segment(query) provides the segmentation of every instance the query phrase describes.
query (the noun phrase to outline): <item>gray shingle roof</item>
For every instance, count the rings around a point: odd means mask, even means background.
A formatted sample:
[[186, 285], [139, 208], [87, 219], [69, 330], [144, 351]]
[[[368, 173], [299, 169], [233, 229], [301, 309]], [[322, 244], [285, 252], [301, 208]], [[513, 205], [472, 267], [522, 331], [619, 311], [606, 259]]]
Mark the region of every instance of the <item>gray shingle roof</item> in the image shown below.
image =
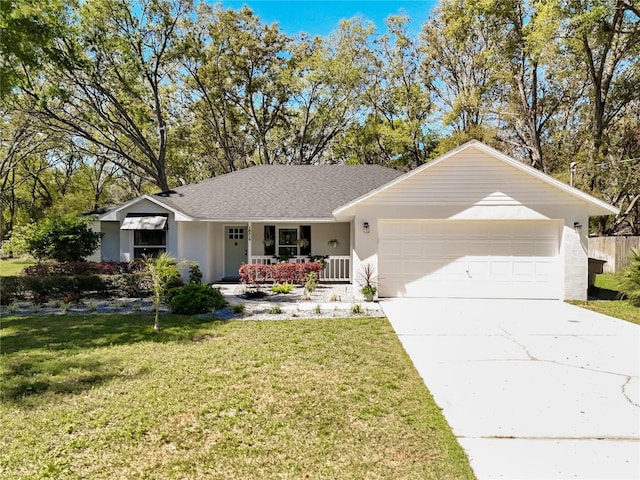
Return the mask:
[[194, 218], [209, 219], [291, 219], [295, 218], [314, 219], [330, 218], [333, 210], [379, 187], [400, 176], [401, 172], [377, 165], [262, 165], [244, 169], [197, 183], [179, 187], [173, 190], [153, 195], [159, 201]]

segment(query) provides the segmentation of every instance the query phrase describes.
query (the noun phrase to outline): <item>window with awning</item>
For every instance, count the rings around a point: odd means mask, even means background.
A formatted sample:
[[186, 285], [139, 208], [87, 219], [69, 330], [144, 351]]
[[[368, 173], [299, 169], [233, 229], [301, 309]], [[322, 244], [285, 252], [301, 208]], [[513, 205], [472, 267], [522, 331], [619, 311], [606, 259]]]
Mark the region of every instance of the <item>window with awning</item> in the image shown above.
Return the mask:
[[167, 215], [151, 215], [129, 214], [123, 221], [121, 225], [121, 230], [133, 230], [133, 236], [134, 258], [138, 258], [154, 256], [166, 251], [167, 225]]
[[167, 223], [167, 217], [162, 215], [150, 216], [136, 216], [128, 215], [123, 221], [120, 228], [123, 230], [165, 230]]

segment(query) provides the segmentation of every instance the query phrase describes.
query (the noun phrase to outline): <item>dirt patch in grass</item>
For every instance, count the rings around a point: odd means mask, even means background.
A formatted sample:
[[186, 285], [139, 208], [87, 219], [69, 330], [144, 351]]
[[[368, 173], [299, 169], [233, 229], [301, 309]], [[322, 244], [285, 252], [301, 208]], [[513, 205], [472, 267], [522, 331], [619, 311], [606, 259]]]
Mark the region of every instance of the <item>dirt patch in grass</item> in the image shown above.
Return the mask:
[[[4, 478], [67, 478], [120, 479], [147, 478], [232, 479], [299, 478], [382, 479], [459, 479], [474, 478], [463, 452], [385, 318], [251, 322], [214, 322], [188, 317], [166, 316], [160, 336], [151, 332], [152, 316], [74, 315], [73, 323], [58, 324], [58, 316], [10, 317], [2, 320], [2, 415], [0, 471]], [[34, 381], [38, 381], [39, 388], [20, 389], [16, 386]], [[66, 341], [65, 331], [77, 329]]]

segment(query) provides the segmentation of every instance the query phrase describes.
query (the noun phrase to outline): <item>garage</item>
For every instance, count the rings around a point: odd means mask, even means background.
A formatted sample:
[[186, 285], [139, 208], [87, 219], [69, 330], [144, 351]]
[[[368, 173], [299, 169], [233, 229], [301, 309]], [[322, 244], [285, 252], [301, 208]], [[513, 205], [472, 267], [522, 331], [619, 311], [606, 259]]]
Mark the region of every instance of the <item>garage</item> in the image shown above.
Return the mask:
[[471, 298], [513, 298], [554, 299], [561, 298], [561, 267], [559, 249], [563, 222], [550, 220], [522, 221], [484, 221], [381, 219], [378, 226], [379, 237], [378, 242], [379, 291], [381, 297], [448, 297]]
[[617, 208], [543, 173], [476, 140], [472, 140], [333, 211], [334, 219], [352, 222], [353, 247], [352, 251], [354, 288], [361, 288], [364, 267], [374, 268], [380, 297], [485, 298], [585, 300], [587, 296], [588, 265], [587, 252], [590, 217], [617, 214]]

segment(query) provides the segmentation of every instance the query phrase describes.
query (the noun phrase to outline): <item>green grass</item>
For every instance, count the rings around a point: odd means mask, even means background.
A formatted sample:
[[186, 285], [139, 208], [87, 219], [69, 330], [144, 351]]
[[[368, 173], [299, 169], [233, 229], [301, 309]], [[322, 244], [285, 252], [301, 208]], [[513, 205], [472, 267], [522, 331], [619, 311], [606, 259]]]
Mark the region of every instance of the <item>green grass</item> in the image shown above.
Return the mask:
[[224, 322], [170, 315], [162, 316], [163, 331], [153, 334], [151, 315], [94, 315], [11, 317], [2, 319], [1, 344], [0, 475], [3, 479], [30, 478], [80, 479], [186, 479], [474, 479], [466, 457], [386, 319], [305, 320], [257, 322]]
[[27, 267], [35, 264], [35, 261], [26, 259], [5, 259], [0, 261], [0, 276], [13, 276], [19, 274], [23, 269]]
[[624, 299], [622, 294], [618, 289], [618, 282], [615, 275], [609, 274], [600, 274], [596, 276], [595, 285], [597, 289], [592, 299], [586, 302], [571, 302], [577, 305], [594, 311], [628, 321], [632, 323], [640, 325], [640, 308], [633, 305], [628, 301]]

